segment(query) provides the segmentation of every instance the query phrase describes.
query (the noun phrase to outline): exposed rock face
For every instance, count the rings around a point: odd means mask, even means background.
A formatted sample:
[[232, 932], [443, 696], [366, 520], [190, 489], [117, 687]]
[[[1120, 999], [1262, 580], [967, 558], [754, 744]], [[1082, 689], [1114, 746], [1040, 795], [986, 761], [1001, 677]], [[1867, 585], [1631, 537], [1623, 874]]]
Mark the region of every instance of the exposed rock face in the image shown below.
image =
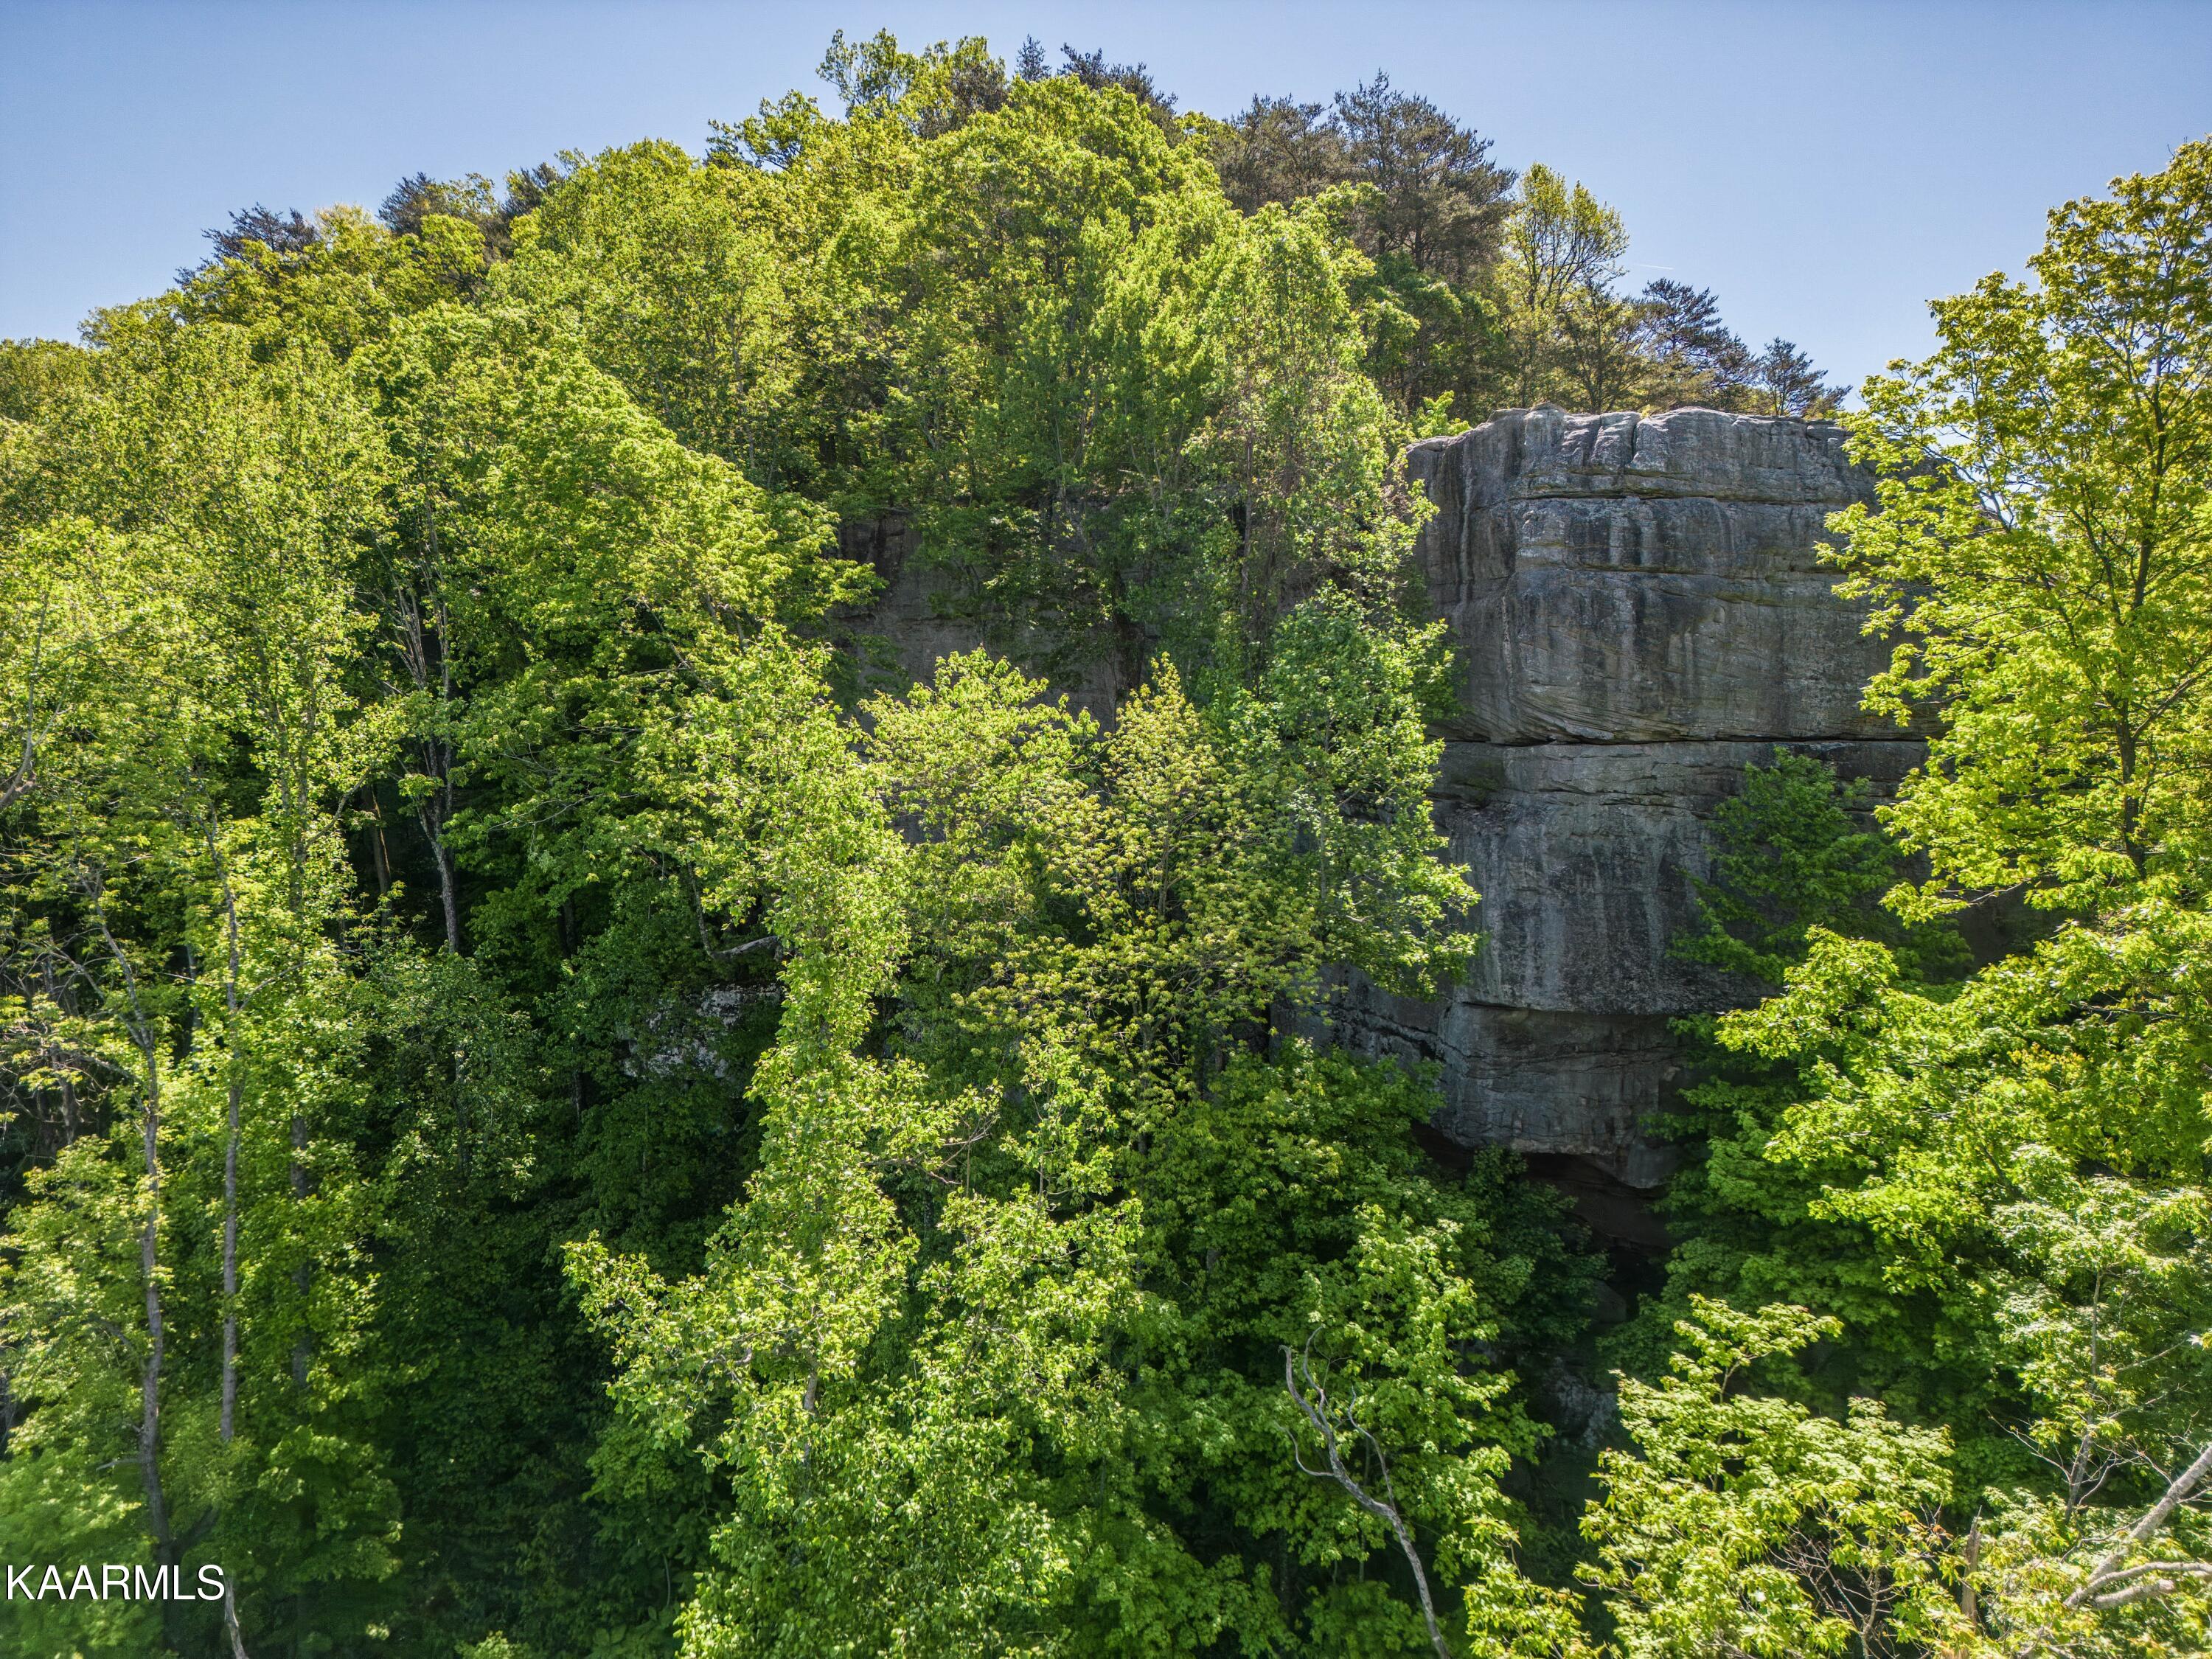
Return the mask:
[[[1417, 444], [1410, 464], [1437, 507], [1419, 549], [1433, 603], [1455, 629], [1468, 672], [1462, 723], [1449, 732], [1437, 798], [1438, 822], [1484, 897], [1476, 922], [1486, 939], [1468, 979], [1439, 1003], [1410, 1001], [1355, 986], [1340, 997], [1335, 1031], [1354, 1047], [1440, 1061], [1445, 1099], [1437, 1127], [1461, 1146], [1507, 1145], [1534, 1154], [1564, 1183], [1650, 1190], [1666, 1176], [1669, 1152], [1644, 1132], [1678, 1084], [1670, 1018], [1734, 1000], [1741, 989], [1668, 955], [1669, 943], [1692, 923], [1712, 811], [1778, 744], [1807, 749], [1886, 794], [1920, 757], [1920, 744], [1860, 711], [1861, 687], [1887, 658], [1818, 558], [1826, 514], [1869, 493], [1835, 425], [1682, 410], [1661, 416], [1571, 416], [1548, 407], [1504, 414], [1465, 434]], [[976, 629], [939, 617], [901, 533], [879, 527], [848, 554], [873, 559], [890, 585], [866, 625], [890, 644], [897, 672], [926, 678], [938, 657], [978, 643]], [[1103, 662], [1063, 689], [1107, 719], [1121, 686]]]
[[1630, 413], [1573, 417], [1548, 407], [1507, 413], [1465, 434], [1416, 445], [1410, 463], [1438, 507], [1422, 548], [1433, 599], [1456, 629], [1469, 663], [1468, 736], [1502, 744], [1887, 735], [1856, 704], [1881, 647], [1858, 637], [1859, 614], [1832, 598], [1833, 575], [1817, 561], [1826, 515], [1864, 494], [1867, 485], [1845, 460], [1838, 427], [1685, 409], [1648, 419]]
[[1441, 1003], [1413, 1002], [1358, 987], [1341, 999], [1338, 1035], [1358, 1047], [1441, 1061], [1446, 1101], [1437, 1127], [1455, 1141], [1577, 1158], [1612, 1181], [1645, 1189], [1664, 1179], [1669, 1156], [1644, 1129], [1677, 1084], [1669, 1017], [1732, 1000], [1741, 988], [1668, 955], [1669, 942], [1692, 922], [1711, 812], [1778, 744], [1807, 749], [1885, 794], [1919, 757], [1919, 744], [1859, 710], [1860, 688], [1887, 657], [1817, 560], [1826, 515], [1869, 492], [1833, 425], [1681, 410], [1662, 416], [1570, 416], [1549, 407], [1507, 413], [1463, 435], [1417, 445], [1411, 465], [1438, 508], [1420, 549], [1433, 601], [1455, 629], [1468, 671], [1464, 723], [1448, 744], [1437, 796], [1438, 821], [1480, 892], [1483, 948], [1468, 980]]

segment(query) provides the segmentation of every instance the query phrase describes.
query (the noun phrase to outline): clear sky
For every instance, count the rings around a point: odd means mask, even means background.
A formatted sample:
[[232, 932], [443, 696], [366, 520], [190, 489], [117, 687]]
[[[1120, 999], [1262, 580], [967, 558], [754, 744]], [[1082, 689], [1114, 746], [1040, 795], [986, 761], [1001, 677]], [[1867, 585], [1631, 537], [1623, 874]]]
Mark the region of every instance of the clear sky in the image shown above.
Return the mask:
[[1025, 34], [1145, 63], [1185, 106], [1227, 115], [1260, 92], [1318, 100], [1379, 70], [1478, 127], [1510, 166], [1540, 160], [1581, 179], [1624, 212], [1636, 283], [1662, 274], [1714, 288], [1732, 325], [1755, 344], [1784, 333], [1849, 381], [1929, 343], [1923, 303], [2032, 252], [2047, 207], [2127, 172], [2156, 170], [2180, 142], [2212, 131], [2212, 3], [2001, 3], [1513, 0], [1501, 4], [1097, 3], [702, 3], [696, 0], [346, 0], [0, 1], [0, 336], [69, 336], [88, 308], [157, 292], [234, 208], [374, 204], [403, 174], [500, 173], [558, 153], [660, 136], [698, 150], [712, 118], [735, 118], [794, 85], [820, 92], [812, 72], [833, 27], [859, 36], [888, 26], [908, 44], [981, 33], [1009, 58]]

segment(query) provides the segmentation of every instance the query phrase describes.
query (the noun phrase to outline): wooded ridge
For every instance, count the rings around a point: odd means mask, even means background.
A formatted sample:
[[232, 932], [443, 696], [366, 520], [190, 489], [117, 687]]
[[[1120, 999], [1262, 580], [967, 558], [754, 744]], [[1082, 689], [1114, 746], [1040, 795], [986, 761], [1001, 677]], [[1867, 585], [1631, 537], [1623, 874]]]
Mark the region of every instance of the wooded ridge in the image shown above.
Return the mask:
[[1623, 291], [1626, 229], [1597, 196], [1377, 77], [1322, 106], [1262, 99], [1227, 121], [1184, 110], [1138, 65], [836, 37], [823, 78], [684, 150], [651, 142], [487, 179], [405, 180], [377, 210], [241, 211], [170, 290], [0, 357], [0, 1565], [217, 1590], [0, 1602], [0, 1654], [554, 1656], [2154, 1656], [2203, 1652], [2212, 1608], [2212, 146], [2055, 210], [2029, 272], [1936, 304], [1939, 349], [1840, 398], [1786, 340], [1752, 352], [1687, 285]]

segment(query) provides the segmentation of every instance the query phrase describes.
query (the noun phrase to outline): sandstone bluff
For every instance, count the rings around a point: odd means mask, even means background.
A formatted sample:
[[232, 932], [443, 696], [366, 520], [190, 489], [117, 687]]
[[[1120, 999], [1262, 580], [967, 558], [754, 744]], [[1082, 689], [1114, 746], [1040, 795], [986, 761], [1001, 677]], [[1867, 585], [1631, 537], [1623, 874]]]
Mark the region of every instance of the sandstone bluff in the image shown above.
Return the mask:
[[[1632, 1231], [1633, 1198], [1664, 1181], [1669, 1154], [1644, 1128], [1678, 1085], [1670, 1018], [1734, 1000], [1740, 989], [1669, 955], [1669, 941], [1692, 922], [1711, 812], [1778, 744], [1809, 751], [1886, 794], [1921, 756], [1918, 741], [1860, 710], [1860, 688], [1887, 657], [1820, 560], [1826, 514], [1871, 492], [1835, 424], [1682, 409], [1661, 415], [1574, 415], [1547, 406], [1504, 412], [1467, 434], [1416, 444], [1410, 465], [1437, 507], [1419, 548], [1431, 603], [1454, 629], [1466, 673], [1460, 717], [1449, 730], [1437, 794], [1438, 823], [1484, 896], [1476, 921], [1485, 940], [1470, 975], [1442, 1001], [1413, 1001], [1348, 987], [1337, 1001], [1338, 1040], [1440, 1063], [1444, 1101], [1436, 1127], [1459, 1146], [1512, 1146]], [[870, 620], [908, 673], [927, 674], [938, 656], [975, 644], [975, 630], [938, 615], [896, 536], [862, 547], [891, 582]], [[1068, 684], [1079, 701], [1110, 708], [1112, 674], [1102, 668]]]

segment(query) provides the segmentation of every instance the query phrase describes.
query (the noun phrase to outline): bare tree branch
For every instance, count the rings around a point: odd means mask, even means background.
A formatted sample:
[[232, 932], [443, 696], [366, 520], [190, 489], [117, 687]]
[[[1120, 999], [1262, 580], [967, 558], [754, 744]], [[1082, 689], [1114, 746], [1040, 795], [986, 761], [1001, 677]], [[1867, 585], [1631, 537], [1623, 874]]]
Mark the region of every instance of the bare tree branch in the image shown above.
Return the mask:
[[[2171, 1593], [2179, 1581], [2169, 1578], [2149, 1580], [2121, 1590], [2112, 1588], [2154, 1568], [2147, 1566], [2120, 1571], [2120, 1564], [2133, 1549], [2140, 1547], [2162, 1529], [2178, 1509], [2212, 1473], [2212, 1443], [2208, 1443], [2191, 1465], [2174, 1478], [2164, 1494], [2096, 1565], [2087, 1579], [2065, 1599], [2065, 1607], [2117, 1607], [2153, 1595]], [[2212, 1570], [2191, 1566], [2157, 1569], [2183, 1572], [2186, 1577], [2212, 1576]]]
[[[1363, 1488], [1342, 1460], [1335, 1431], [1327, 1415], [1328, 1397], [1325, 1389], [1314, 1381], [1309, 1358], [1285, 1345], [1285, 1392], [1322, 1437], [1328, 1465], [1325, 1470], [1306, 1467], [1293, 1440], [1293, 1460], [1301, 1472], [1318, 1479], [1334, 1480], [1364, 1509], [1390, 1526], [1410, 1566], [1428, 1632], [1439, 1659], [1453, 1659], [1438, 1623], [1426, 1577], [1409, 1528], [1395, 1504], [1376, 1498]], [[1370, 1434], [1367, 1439], [1388, 1479], [1387, 1463]]]

